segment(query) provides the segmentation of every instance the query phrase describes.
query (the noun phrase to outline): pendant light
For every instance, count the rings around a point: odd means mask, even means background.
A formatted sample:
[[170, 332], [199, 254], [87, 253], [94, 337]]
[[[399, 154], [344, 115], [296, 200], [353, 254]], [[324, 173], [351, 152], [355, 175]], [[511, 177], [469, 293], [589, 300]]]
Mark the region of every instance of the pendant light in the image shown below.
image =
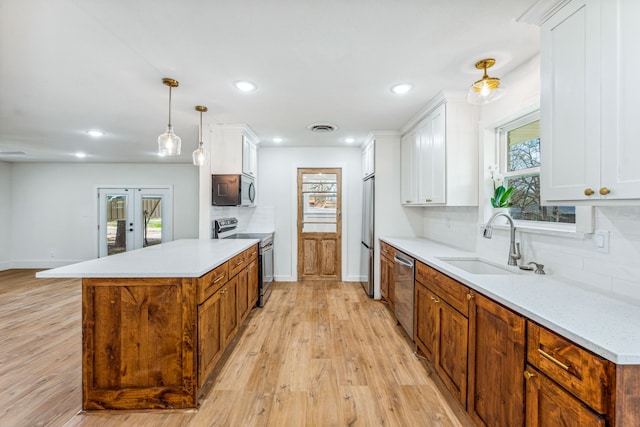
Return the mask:
[[200, 112], [199, 138], [199, 144], [197, 149], [193, 153], [193, 162], [194, 166], [200, 166], [207, 165], [209, 161], [209, 153], [203, 148], [202, 127], [202, 113], [208, 111], [207, 107], [203, 106], [196, 106], [195, 110]]
[[487, 58], [479, 61], [475, 64], [475, 67], [480, 70], [485, 70], [482, 78], [472, 84], [468, 92], [467, 101], [472, 104], [481, 105], [494, 101], [502, 97], [506, 91], [500, 87], [500, 79], [498, 78], [488, 76], [487, 69], [495, 65], [495, 59], [491, 58]]
[[174, 133], [173, 132], [173, 127], [171, 124], [171, 89], [179, 86], [179, 82], [170, 78], [163, 78], [162, 83], [169, 87], [169, 119], [167, 129], [165, 133], [161, 134], [158, 138], [159, 155], [164, 156], [179, 156], [181, 153], [181, 138]]

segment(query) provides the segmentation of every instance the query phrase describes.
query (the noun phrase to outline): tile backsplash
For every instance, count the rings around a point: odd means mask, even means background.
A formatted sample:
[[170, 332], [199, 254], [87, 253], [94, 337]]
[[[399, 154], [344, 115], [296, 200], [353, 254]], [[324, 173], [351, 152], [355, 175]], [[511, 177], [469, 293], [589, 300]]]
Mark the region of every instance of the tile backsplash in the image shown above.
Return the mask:
[[[640, 207], [596, 207], [595, 212], [595, 229], [608, 231], [610, 235], [609, 253], [604, 253], [597, 251], [592, 234], [579, 237], [568, 237], [517, 232], [517, 241], [521, 242], [522, 262], [534, 261], [544, 264], [548, 274], [554, 274], [578, 282], [582, 286], [594, 288], [603, 293], [640, 302]], [[507, 230], [495, 230], [492, 239], [484, 239], [481, 235], [481, 222], [478, 208], [424, 208], [424, 237], [467, 250], [477, 251], [481, 256], [500, 263], [507, 262], [509, 242], [509, 234]]]

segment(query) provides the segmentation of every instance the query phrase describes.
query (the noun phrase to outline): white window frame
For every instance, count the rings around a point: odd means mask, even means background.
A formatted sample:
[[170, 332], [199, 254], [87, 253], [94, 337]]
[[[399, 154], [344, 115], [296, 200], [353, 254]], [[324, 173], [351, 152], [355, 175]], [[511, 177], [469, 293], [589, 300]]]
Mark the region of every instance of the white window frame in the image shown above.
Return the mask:
[[[575, 215], [575, 223], [562, 223], [541, 221], [521, 220], [513, 220], [519, 231], [540, 234], [558, 235], [561, 236], [583, 238], [585, 234], [593, 233], [593, 207], [587, 206], [576, 206]], [[505, 178], [533, 173], [540, 173], [540, 168], [544, 166], [520, 170], [516, 172], [507, 172], [507, 140], [506, 136], [509, 131], [517, 128], [529, 123], [540, 119], [540, 111], [539, 107], [518, 115], [512, 116], [494, 127], [495, 135], [495, 145], [496, 155], [500, 172]]]

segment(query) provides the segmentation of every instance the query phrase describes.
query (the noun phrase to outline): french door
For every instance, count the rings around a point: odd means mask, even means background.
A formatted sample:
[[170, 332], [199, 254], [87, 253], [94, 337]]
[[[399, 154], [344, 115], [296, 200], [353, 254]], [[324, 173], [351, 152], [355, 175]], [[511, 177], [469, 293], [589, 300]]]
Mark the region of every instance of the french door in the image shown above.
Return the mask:
[[298, 280], [341, 280], [341, 169], [299, 168], [298, 173]]
[[99, 244], [98, 255], [102, 257], [157, 244], [173, 240], [172, 222], [172, 191], [168, 186], [161, 188], [98, 188], [99, 207], [98, 240]]

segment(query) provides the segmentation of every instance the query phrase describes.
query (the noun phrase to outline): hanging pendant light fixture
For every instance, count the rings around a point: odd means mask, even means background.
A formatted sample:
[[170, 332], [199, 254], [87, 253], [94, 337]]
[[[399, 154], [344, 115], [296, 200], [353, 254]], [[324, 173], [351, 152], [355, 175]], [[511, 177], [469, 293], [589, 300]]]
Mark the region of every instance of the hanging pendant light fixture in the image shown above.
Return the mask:
[[199, 144], [197, 149], [193, 153], [193, 164], [196, 166], [200, 166], [207, 165], [209, 161], [209, 153], [203, 148], [202, 127], [202, 113], [208, 111], [207, 107], [203, 106], [196, 106], [195, 110], [200, 112], [199, 138]]
[[158, 138], [159, 155], [164, 156], [179, 156], [181, 153], [181, 138], [174, 133], [173, 132], [173, 127], [171, 124], [171, 89], [179, 86], [179, 82], [170, 78], [163, 78], [162, 83], [169, 87], [169, 119], [167, 129], [165, 133], [161, 134]]
[[500, 79], [498, 78], [488, 76], [487, 69], [495, 65], [495, 59], [491, 58], [479, 60], [475, 65], [475, 67], [480, 70], [484, 70], [484, 74], [482, 78], [472, 84], [468, 92], [467, 101], [472, 104], [481, 105], [494, 101], [502, 97], [505, 92], [504, 88], [500, 87]]

